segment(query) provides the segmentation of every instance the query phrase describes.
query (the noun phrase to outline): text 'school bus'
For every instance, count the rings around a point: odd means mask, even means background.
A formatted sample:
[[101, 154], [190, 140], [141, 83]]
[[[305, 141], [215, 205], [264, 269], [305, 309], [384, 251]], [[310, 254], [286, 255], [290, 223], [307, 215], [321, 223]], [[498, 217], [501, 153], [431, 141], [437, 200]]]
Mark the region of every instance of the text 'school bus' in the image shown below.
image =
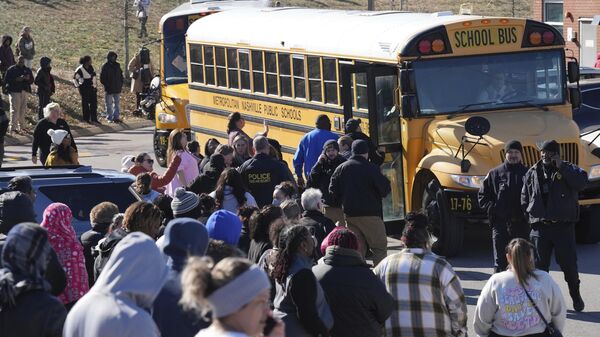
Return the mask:
[[268, 2], [255, 0], [239, 1], [232, 0], [226, 1], [191, 0], [173, 9], [162, 17], [159, 24], [160, 42], [160, 73], [162, 101], [156, 106], [155, 129], [153, 141], [156, 158], [161, 166], [166, 166], [166, 156], [168, 136], [173, 129], [180, 128], [186, 129], [189, 133], [190, 125], [184, 109], [188, 102], [187, 71], [187, 58], [185, 42], [185, 34], [189, 26], [196, 20], [205, 16], [225, 10], [240, 7], [268, 7]]
[[[270, 136], [282, 142], [285, 159], [289, 164], [302, 135], [314, 128], [316, 116], [327, 113], [337, 132], [343, 132], [344, 119], [361, 118], [362, 127], [386, 155], [382, 170], [392, 183], [393, 192], [384, 200], [383, 214], [389, 230], [398, 230], [406, 211], [424, 209], [430, 218], [436, 238], [435, 251], [446, 256], [457, 254], [462, 246], [465, 222], [481, 223], [487, 215], [477, 206], [477, 191], [488, 171], [503, 162], [505, 141], [517, 138], [524, 146], [524, 160], [529, 167], [540, 159], [539, 145], [546, 140], [555, 139], [560, 143], [562, 159], [578, 164], [590, 173], [590, 187], [582, 196], [585, 214], [596, 208], [600, 168], [600, 159], [590, 153], [592, 148], [580, 143], [578, 128], [572, 120], [570, 96], [579, 97], [577, 89], [567, 90], [567, 78], [577, 77], [577, 67], [566, 67], [563, 37], [549, 25], [524, 19], [395, 12], [374, 12], [289, 8], [231, 10], [212, 15], [191, 25], [187, 34], [190, 120], [192, 130], [201, 141], [213, 136], [226, 143], [227, 115], [236, 111], [244, 115], [249, 136], [260, 130], [264, 118], [270, 125]], [[598, 241], [598, 231], [588, 215], [583, 215], [583, 236]]]

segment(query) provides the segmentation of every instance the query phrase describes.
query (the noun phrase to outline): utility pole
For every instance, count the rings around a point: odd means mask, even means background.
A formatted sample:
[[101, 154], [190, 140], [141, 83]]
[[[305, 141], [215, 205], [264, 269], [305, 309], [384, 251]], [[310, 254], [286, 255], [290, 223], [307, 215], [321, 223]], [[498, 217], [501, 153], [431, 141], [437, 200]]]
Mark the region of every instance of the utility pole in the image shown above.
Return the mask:
[[[125, 57], [124, 61], [125, 67], [127, 67], [129, 60], [129, 28], [128, 24], [129, 8], [129, 0], [123, 0], [124, 2], [124, 49]], [[124, 76], [127, 82], [129, 82], [129, 76]]]
[[373, 11], [374, 9], [374, 0], [368, 0], [368, 11]]

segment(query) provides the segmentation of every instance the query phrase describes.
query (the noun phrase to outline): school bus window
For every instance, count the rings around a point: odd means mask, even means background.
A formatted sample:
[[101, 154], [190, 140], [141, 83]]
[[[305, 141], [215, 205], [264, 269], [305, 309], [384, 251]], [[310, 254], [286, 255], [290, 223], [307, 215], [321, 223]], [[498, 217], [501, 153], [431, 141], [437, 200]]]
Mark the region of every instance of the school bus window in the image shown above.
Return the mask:
[[197, 44], [190, 44], [189, 49], [190, 47], [190, 58], [191, 78], [192, 82], [203, 83], [204, 81], [203, 71], [202, 54], [202, 46]]
[[311, 101], [322, 102], [321, 79], [321, 72], [320, 57], [307, 57], [308, 64], [309, 86], [309, 96]]
[[266, 75], [267, 83], [267, 94], [278, 95], [277, 78], [277, 63], [276, 54], [271, 52], [265, 52]]
[[211, 46], [204, 46], [204, 52], [205, 72], [205, 76], [206, 84], [213, 85], [215, 84], [214, 64], [214, 60], [213, 47]]
[[281, 96], [292, 97], [291, 82], [290, 56], [289, 54], [278, 53], [279, 69], [279, 76], [280, 82]]
[[292, 55], [293, 65], [293, 77], [295, 98], [306, 98], [305, 73], [305, 59], [303, 55]]
[[225, 48], [221, 47], [215, 47], [215, 53], [217, 72], [217, 85], [220, 86], [226, 87], [227, 85], [227, 73], [225, 55]]
[[251, 90], [250, 83], [250, 63], [249, 50], [243, 49], [239, 49], [240, 84], [240, 89]]
[[355, 79], [356, 79], [356, 93], [357, 109], [368, 109], [367, 83], [367, 77], [366, 73], [362, 72], [363, 73], [356, 73]]
[[263, 60], [263, 56], [262, 51], [252, 51], [252, 65], [253, 75], [254, 91], [264, 93], [264, 83]]
[[227, 48], [227, 59], [228, 77], [229, 83], [227, 87], [237, 89], [239, 88], [238, 73], [238, 62], [237, 49], [233, 48]]
[[325, 103], [338, 104], [338, 96], [337, 73], [336, 69], [337, 65], [336, 59], [328, 58], [323, 58], [323, 74], [325, 94]]

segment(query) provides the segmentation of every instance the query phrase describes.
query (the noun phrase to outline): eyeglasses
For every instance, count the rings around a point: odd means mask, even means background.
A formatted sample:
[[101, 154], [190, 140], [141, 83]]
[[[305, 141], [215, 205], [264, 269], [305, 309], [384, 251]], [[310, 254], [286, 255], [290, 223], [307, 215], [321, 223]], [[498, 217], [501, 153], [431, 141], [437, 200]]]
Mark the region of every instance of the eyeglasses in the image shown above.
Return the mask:
[[153, 164], [154, 162], [154, 160], [152, 159], [146, 159], [145, 161], [150, 164]]

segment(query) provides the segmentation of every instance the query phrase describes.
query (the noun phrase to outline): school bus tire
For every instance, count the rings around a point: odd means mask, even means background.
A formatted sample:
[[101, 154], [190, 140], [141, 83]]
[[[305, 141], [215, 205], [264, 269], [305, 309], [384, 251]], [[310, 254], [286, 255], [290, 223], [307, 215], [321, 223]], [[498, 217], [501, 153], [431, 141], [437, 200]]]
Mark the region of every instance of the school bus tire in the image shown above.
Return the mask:
[[600, 205], [593, 205], [589, 206], [585, 206], [581, 207], [580, 219], [575, 228], [576, 238], [577, 243], [584, 244], [595, 244], [600, 242], [600, 224], [597, 219], [600, 219]]
[[433, 178], [426, 184], [423, 192], [422, 203], [423, 210], [427, 216], [432, 227], [434, 236], [438, 239], [433, 245], [432, 249], [435, 253], [442, 256], [451, 257], [456, 255], [461, 251], [464, 238], [464, 222], [451, 213], [446, 201], [443, 190], [437, 179]]

